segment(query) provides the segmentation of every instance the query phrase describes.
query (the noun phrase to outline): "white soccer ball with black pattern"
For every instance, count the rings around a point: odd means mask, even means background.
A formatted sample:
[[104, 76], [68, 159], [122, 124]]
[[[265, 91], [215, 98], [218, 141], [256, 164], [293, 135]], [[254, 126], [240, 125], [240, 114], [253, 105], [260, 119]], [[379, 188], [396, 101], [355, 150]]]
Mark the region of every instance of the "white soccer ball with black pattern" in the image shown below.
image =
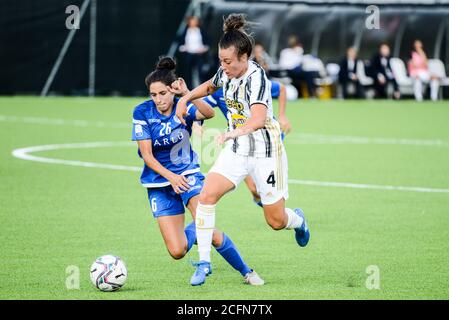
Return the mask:
[[124, 263], [119, 257], [111, 255], [105, 255], [96, 259], [92, 265], [90, 271], [90, 275], [92, 283], [96, 286], [99, 290], [108, 292], [111, 291], [115, 291], [121, 288], [125, 284], [127, 277], [127, 271], [126, 267]]

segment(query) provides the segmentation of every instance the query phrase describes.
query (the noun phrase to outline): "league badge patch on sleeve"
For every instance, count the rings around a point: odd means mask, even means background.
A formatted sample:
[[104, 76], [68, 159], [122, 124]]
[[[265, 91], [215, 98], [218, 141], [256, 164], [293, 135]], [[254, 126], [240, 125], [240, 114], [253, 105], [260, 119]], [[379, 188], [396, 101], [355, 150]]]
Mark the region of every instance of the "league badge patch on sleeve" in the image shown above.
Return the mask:
[[138, 124], [136, 124], [135, 127], [135, 133], [136, 137], [142, 137], [143, 135], [143, 133], [142, 126]]

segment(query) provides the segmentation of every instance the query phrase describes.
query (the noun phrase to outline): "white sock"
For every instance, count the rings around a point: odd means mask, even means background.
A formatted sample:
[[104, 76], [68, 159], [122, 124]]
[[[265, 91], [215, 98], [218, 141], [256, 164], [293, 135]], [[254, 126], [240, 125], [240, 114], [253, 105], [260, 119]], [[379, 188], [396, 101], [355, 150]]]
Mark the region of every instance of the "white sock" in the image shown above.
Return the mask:
[[287, 224], [285, 228], [286, 229], [291, 229], [298, 228], [302, 225], [303, 221], [303, 218], [297, 215], [293, 210], [289, 208], [285, 208], [285, 213], [287, 214], [288, 218]]
[[204, 261], [211, 262], [210, 254], [212, 245], [212, 240], [213, 232], [215, 225], [215, 209], [216, 205], [204, 205], [198, 202], [196, 213], [196, 219], [195, 223], [196, 227], [197, 242], [199, 255], [199, 260]]

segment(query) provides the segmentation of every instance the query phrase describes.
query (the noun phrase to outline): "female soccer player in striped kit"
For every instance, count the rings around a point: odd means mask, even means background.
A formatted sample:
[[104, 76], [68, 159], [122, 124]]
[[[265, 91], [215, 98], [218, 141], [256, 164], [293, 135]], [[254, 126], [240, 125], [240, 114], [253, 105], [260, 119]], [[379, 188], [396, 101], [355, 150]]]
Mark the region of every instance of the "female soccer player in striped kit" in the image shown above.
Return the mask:
[[228, 131], [218, 136], [217, 141], [225, 146], [205, 180], [204, 186], [200, 194], [196, 217], [197, 240], [200, 261], [195, 272], [191, 278], [191, 285], [204, 283], [210, 266], [210, 254], [213, 230], [215, 226], [215, 206], [222, 196], [233, 189], [248, 175], [252, 177], [260, 194], [266, 221], [274, 230], [294, 229], [297, 243], [302, 247], [307, 245], [310, 235], [302, 210], [298, 208], [294, 210], [285, 207], [285, 201], [288, 197], [287, 157], [281, 138], [280, 124], [274, 119], [270, 88], [270, 84], [263, 69], [256, 63], [250, 60], [254, 41], [244, 30], [246, 23], [244, 16], [240, 14], [230, 14], [224, 22], [224, 33], [219, 43], [219, 53], [220, 67], [213, 78], [202, 84], [180, 99], [176, 112], [179, 119], [183, 122], [187, 111], [187, 102], [211, 94], [219, 88], [223, 87], [225, 100], [228, 107]]
[[[287, 99], [285, 86], [279, 82], [270, 80], [271, 88], [271, 98], [279, 98], [279, 113], [278, 120], [281, 127], [282, 132], [281, 137], [283, 141], [285, 136], [291, 129], [291, 126], [289, 121], [286, 116], [286, 103]], [[223, 88], [221, 88], [212, 94], [204, 98], [204, 99], [211, 107], [215, 108], [219, 108], [227, 121], [228, 114], [228, 108], [226, 104], [225, 99], [223, 95]], [[244, 180], [248, 188], [252, 195], [254, 203], [263, 208], [261, 200], [255, 184], [253, 180], [249, 175]], [[200, 135], [202, 134], [202, 130], [201, 126], [203, 122], [201, 121], [195, 121], [192, 129]]]
[[[197, 156], [191, 147], [189, 139], [191, 134], [193, 121], [213, 117], [214, 111], [208, 104], [201, 100], [195, 100], [188, 108], [184, 125], [180, 122], [175, 113], [178, 101], [174, 94], [184, 95], [189, 92], [183, 80], [175, 75], [175, 63], [170, 57], [164, 57], [158, 63], [155, 71], [149, 74], [145, 80], [152, 99], [142, 103], [135, 108], [133, 114], [133, 127], [132, 140], [137, 141], [139, 153], [145, 164], [141, 177], [141, 184], [146, 187], [153, 215], [157, 220], [165, 244], [171, 256], [175, 259], [180, 259], [189, 251], [196, 239], [196, 230], [193, 222], [184, 228], [184, 207], [187, 207], [195, 219], [200, 190], [203, 185], [204, 176], [201, 174]], [[253, 285], [263, 285], [264, 281], [244, 261], [231, 239], [225, 234], [215, 229], [213, 233], [213, 244], [217, 251], [231, 266], [242, 274], [246, 283]], [[209, 267], [208, 273], [212, 272]]]

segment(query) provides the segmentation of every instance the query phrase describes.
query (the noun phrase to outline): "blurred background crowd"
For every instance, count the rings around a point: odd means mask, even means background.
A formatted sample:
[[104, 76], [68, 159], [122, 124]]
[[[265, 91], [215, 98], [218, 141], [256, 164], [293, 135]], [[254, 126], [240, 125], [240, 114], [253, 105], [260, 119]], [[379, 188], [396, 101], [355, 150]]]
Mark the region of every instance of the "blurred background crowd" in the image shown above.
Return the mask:
[[[332, 98], [441, 100], [449, 97], [449, 80], [447, 73], [449, 62], [449, 0], [416, 1], [412, 0], [343, 1], [323, 0], [295, 1], [256, 1], [158, 0], [152, 1], [136, 0], [131, 3], [121, 0], [102, 1], [90, 0], [66, 1], [46, 0], [41, 2], [4, 0], [0, 5], [0, 41], [2, 45], [0, 56], [1, 69], [4, 76], [0, 78], [0, 95], [113, 95], [136, 96], [146, 95], [143, 79], [160, 55], [175, 56], [178, 62], [178, 73], [185, 78], [190, 88], [210, 78], [218, 68], [217, 48], [223, 17], [232, 12], [243, 12], [252, 23], [251, 31], [257, 42], [252, 56], [266, 71], [269, 77], [285, 85], [289, 100], [300, 98], [328, 99]], [[79, 29], [75, 32], [65, 27], [67, 5], [75, 5], [82, 9], [90, 3], [90, 8], [83, 12]], [[366, 22], [371, 19], [379, 25], [373, 26]]]

